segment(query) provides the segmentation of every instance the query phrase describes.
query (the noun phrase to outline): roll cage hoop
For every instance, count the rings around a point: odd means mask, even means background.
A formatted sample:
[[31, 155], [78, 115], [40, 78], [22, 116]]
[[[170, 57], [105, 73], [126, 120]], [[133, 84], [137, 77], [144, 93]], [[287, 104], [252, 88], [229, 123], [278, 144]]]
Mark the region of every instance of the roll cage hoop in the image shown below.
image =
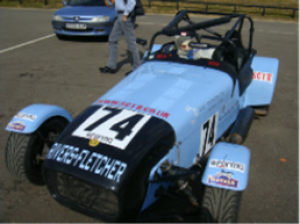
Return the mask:
[[[200, 38], [196, 31], [202, 29], [213, 35], [201, 35], [201, 38], [206, 39], [214, 40], [229, 45], [233, 50], [234, 54], [234, 65], [237, 70], [242, 69], [237, 66], [238, 47], [243, 51], [243, 55], [248, 58], [252, 55], [256, 54], [256, 50], [252, 49], [252, 42], [254, 30], [253, 22], [249, 15], [241, 14], [232, 14], [226, 13], [208, 12], [188, 10], [180, 10], [176, 15], [174, 19], [166, 26], [160, 31], [154, 34], [151, 39], [149, 49], [152, 49], [154, 43], [156, 38], [160, 35], [171, 36], [179, 35], [183, 32], [187, 32], [191, 36], [196, 38], [198, 42], [200, 42]], [[243, 26], [245, 19], [249, 20], [250, 24], [249, 37], [249, 44], [247, 49], [243, 46], [235, 46], [237, 45], [233, 38], [234, 34], [237, 33], [240, 37]], [[211, 27], [223, 24], [229, 23], [233, 18], [238, 18], [237, 20], [230, 30], [223, 36], [214, 31], [209, 29]], [[191, 20], [189, 14], [199, 14], [214, 15], [218, 15], [223, 16], [219, 18], [197, 23]], [[179, 22], [184, 21], [188, 23], [188, 25], [179, 27]], [[146, 58], [148, 58], [151, 52], [149, 50]]]

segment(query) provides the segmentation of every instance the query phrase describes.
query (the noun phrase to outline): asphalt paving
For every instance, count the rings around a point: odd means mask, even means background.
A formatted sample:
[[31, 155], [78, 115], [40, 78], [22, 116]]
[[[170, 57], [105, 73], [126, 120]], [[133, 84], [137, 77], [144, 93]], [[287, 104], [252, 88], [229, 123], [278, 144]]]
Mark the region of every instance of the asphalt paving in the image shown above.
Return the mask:
[[[19, 110], [33, 103], [42, 103], [59, 105], [67, 110], [74, 118], [99, 97], [125, 77], [125, 73], [131, 70], [130, 59], [124, 37], [119, 43], [118, 71], [115, 75], [99, 73], [98, 67], [106, 65], [108, 54], [108, 47], [107, 38], [75, 38], [64, 41], [58, 40], [53, 33], [51, 25], [51, 20], [54, 10], [34, 9], [14, 9], [0, 8], [0, 146], [3, 150], [0, 154], [0, 222], [25, 222], [29, 223], [66, 222], [77, 222], [86, 223], [99, 221], [67, 209], [56, 202], [50, 195], [45, 187], [40, 187], [14, 180], [8, 173], [5, 166], [5, 148], [9, 132], [4, 130], [9, 121]], [[298, 223], [299, 213], [299, 146], [298, 142], [299, 132], [299, 109], [298, 87], [299, 83], [299, 24], [295, 22], [289, 22], [254, 20], [255, 25], [254, 46], [260, 56], [278, 58], [280, 62], [276, 88], [268, 116], [254, 120], [250, 131], [244, 144], [251, 150], [251, 166], [248, 186], [243, 194], [239, 218], [239, 222], [252, 223]], [[149, 40], [152, 35], [173, 19], [173, 15], [146, 15], [137, 19], [136, 36]], [[139, 46], [141, 56], [148, 49]], [[206, 17], [199, 17], [200, 21]]]

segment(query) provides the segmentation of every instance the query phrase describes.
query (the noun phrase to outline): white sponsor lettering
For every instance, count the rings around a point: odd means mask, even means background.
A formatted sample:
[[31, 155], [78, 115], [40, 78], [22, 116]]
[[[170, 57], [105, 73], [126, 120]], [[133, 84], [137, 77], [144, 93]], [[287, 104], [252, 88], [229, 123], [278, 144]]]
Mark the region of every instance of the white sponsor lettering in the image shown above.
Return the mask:
[[212, 159], [211, 161], [210, 159], [209, 167], [219, 168], [223, 168], [235, 171], [242, 172], [243, 174], [245, 167], [245, 165], [244, 164], [231, 161], [221, 160], [216, 159]]
[[74, 166], [86, 171], [96, 174], [113, 181], [119, 182], [127, 167], [127, 164], [119, 160], [108, 157], [99, 153], [93, 152], [88, 151], [90, 150], [82, 149], [82, 150], [77, 147], [72, 146], [63, 144], [55, 143], [52, 147], [47, 156], [47, 159], [51, 159], [64, 164]]
[[20, 112], [14, 116], [16, 117], [14, 118], [19, 118], [25, 120], [27, 120], [32, 122], [38, 117], [35, 115], [24, 113]]

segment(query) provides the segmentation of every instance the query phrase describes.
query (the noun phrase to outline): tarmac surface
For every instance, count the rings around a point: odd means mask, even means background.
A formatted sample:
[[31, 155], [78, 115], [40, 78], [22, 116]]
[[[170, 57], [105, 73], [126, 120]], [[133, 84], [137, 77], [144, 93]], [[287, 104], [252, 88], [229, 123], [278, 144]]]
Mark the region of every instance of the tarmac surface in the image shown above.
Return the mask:
[[[8, 174], [5, 164], [4, 152], [9, 132], [4, 130], [9, 121], [19, 110], [33, 103], [42, 103], [59, 105], [67, 110], [74, 118], [99, 97], [125, 77], [125, 73], [131, 70], [130, 59], [124, 37], [119, 43], [118, 71], [115, 75], [100, 74], [98, 68], [106, 65], [108, 57], [108, 44], [106, 38], [75, 38], [65, 41], [58, 40], [52, 32], [51, 21], [54, 10], [30, 9], [0, 9], [0, 145], [2, 150], [0, 154], [0, 222], [25, 222], [29, 223], [66, 222], [75, 222], [86, 223], [99, 221], [67, 209], [56, 202], [50, 195], [45, 187], [38, 187], [15, 180]], [[245, 144], [251, 151], [251, 166], [248, 186], [243, 195], [239, 217], [239, 222], [254, 223], [298, 223], [299, 213], [299, 179], [298, 114], [299, 99], [298, 95], [299, 73], [299, 46], [298, 42], [299, 36], [298, 23], [255, 20], [254, 48], [258, 51], [257, 55], [261, 56], [278, 58], [280, 62], [277, 84], [272, 104], [268, 116], [254, 120]], [[136, 36], [149, 40], [151, 36], [172, 20], [173, 16], [167, 15], [146, 15], [137, 19]], [[146, 51], [143, 47], [139, 46], [141, 55]]]

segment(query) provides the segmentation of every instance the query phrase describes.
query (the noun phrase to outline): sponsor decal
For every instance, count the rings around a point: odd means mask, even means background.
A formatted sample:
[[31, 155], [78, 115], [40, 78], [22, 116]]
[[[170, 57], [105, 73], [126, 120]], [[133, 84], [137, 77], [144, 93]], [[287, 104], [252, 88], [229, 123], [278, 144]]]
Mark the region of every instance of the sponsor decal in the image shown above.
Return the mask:
[[208, 101], [206, 103], [208, 107], [209, 111], [210, 110], [219, 105], [223, 100], [222, 95], [223, 97], [224, 93], [223, 91], [217, 94], [212, 98]]
[[218, 172], [220, 173], [218, 173], [214, 175], [209, 175], [207, 181], [209, 183], [216, 185], [229, 187], [233, 188], [237, 188], [238, 186], [238, 180], [234, 179], [232, 174], [228, 173]]
[[217, 67], [219, 67], [220, 63], [215, 61], [209, 61], [208, 64], [209, 65]]
[[117, 182], [119, 182], [127, 167], [127, 164], [119, 160], [109, 157], [105, 155], [76, 147], [70, 145], [55, 143], [47, 155], [47, 159], [51, 160], [71, 166], [76, 167], [85, 171], [90, 172], [110, 180]]
[[[195, 118], [190, 122], [193, 124], [194, 124], [196, 120], [196, 116], [197, 118], [199, 114], [200, 113], [207, 108], [208, 110], [212, 110], [213, 109], [220, 104], [223, 100], [222, 95], [223, 97], [224, 93], [223, 91], [214, 96], [209, 100], [199, 107], [199, 109], [190, 107], [188, 104], [185, 108], [185, 109], [188, 113], [191, 109], [193, 111]], [[224, 103], [222, 110], [222, 111], [225, 110], [226, 107]]]
[[[221, 125], [222, 123], [227, 121], [228, 119], [232, 118], [232, 114], [236, 111], [235, 110], [239, 109], [239, 103], [237, 100], [233, 105], [229, 107], [228, 105], [227, 109], [225, 105], [225, 103], [223, 107], [225, 111], [224, 112], [222, 108], [222, 110], [223, 114], [222, 112], [220, 116], [219, 117], [219, 121]], [[227, 110], [225, 110], [226, 108]]]
[[245, 166], [244, 164], [231, 161], [221, 160], [215, 159], [211, 159], [209, 165], [209, 167], [218, 168], [222, 168], [231, 170], [241, 172], [243, 173], [245, 168]]
[[100, 143], [98, 139], [93, 138], [93, 139], [90, 140], [89, 143], [90, 146], [94, 147], [98, 145]]
[[170, 115], [170, 114], [164, 111], [159, 110], [141, 105], [129, 102], [124, 101], [106, 100], [100, 100], [96, 103], [103, 104], [119, 107], [124, 107], [130, 109], [134, 109], [143, 112], [153, 115], [158, 115], [156, 116], [161, 117], [167, 119]]
[[110, 107], [101, 107], [97, 110], [80, 125], [78, 127], [71, 135], [82, 138], [91, 139], [95, 139], [102, 143], [113, 146], [122, 150], [124, 150], [127, 146], [140, 130], [148, 121], [152, 117], [149, 115], [141, 114], [135, 111]]
[[168, 54], [157, 54], [156, 57], [158, 59], [165, 59], [169, 57], [172, 57], [172, 54], [166, 55]]
[[13, 117], [18, 118], [26, 120], [33, 122], [37, 117], [36, 115], [29, 114], [20, 112]]
[[[86, 135], [86, 137], [91, 139], [94, 142], [98, 141], [100, 144], [100, 142], [103, 143], [110, 145], [112, 144], [113, 140], [113, 138], [111, 138], [101, 135], [98, 134], [93, 132], [87, 132]], [[79, 136], [82, 137], [84, 136]]]
[[268, 82], [272, 82], [273, 74], [271, 73], [264, 72], [260, 72], [254, 71], [253, 74], [253, 80], [263, 81]]
[[7, 125], [8, 130], [9, 129], [21, 131], [23, 131], [26, 127], [23, 122], [19, 121], [15, 121], [10, 123]]

